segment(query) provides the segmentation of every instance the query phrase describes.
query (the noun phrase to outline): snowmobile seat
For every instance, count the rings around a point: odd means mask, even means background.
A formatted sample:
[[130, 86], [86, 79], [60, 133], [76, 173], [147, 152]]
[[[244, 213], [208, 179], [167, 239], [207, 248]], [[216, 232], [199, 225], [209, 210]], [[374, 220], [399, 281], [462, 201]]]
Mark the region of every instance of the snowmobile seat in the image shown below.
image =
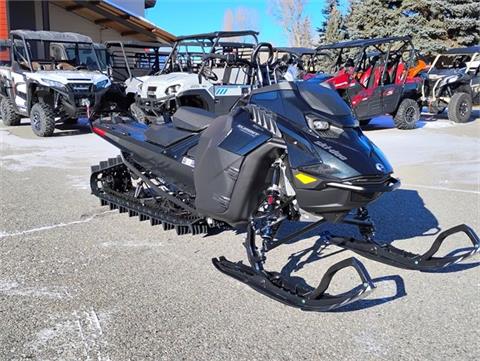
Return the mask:
[[193, 133], [191, 132], [178, 129], [170, 124], [152, 125], [144, 132], [146, 141], [152, 143], [159, 145], [166, 148], [172, 145], [193, 135]]
[[172, 116], [172, 122], [175, 127], [179, 129], [188, 131], [193, 132], [199, 132], [207, 128], [210, 124], [216, 117], [216, 115], [203, 109], [193, 107], [183, 106], [178, 109]]

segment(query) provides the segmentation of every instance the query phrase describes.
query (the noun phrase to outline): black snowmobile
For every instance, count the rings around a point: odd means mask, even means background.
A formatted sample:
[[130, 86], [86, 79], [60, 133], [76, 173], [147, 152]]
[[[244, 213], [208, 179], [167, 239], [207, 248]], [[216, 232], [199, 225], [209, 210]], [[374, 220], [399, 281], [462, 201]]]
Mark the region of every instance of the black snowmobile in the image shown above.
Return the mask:
[[[253, 90], [246, 100], [235, 107], [229, 114], [216, 117], [202, 109], [186, 107], [179, 108], [168, 123], [148, 127], [120, 114], [101, 115], [91, 123], [93, 132], [120, 149], [122, 155], [92, 167], [91, 184], [92, 193], [101, 199], [101, 204], [161, 226], [166, 230], [175, 229], [179, 235], [205, 233], [231, 228], [246, 231], [245, 247], [250, 265], [231, 262], [223, 257], [212, 259], [216, 268], [275, 300], [306, 310], [328, 311], [358, 300], [375, 287], [365, 267], [355, 258], [346, 259], [332, 266], [324, 276], [316, 289], [308, 289], [264, 268], [267, 252], [313, 230], [325, 222], [357, 225], [363, 239], [321, 233], [325, 242], [350, 250], [368, 258], [397, 267], [423, 271], [445, 267], [460, 261], [479, 250], [479, 237], [465, 224], [441, 232], [428, 252], [422, 255], [409, 253], [374, 239], [374, 226], [365, 207], [384, 193], [394, 191], [401, 183], [392, 176], [392, 168], [381, 152], [362, 132], [349, 107], [334, 90], [311, 82], [286, 82]], [[327, 293], [331, 280], [338, 271], [353, 266], [361, 280], [361, 284], [347, 293], [336, 295]], [[434, 257], [448, 235], [464, 232], [474, 246], [460, 256]], [[298, 220], [302, 211], [314, 214], [322, 218], [283, 238], [278, 238], [280, 224]]]

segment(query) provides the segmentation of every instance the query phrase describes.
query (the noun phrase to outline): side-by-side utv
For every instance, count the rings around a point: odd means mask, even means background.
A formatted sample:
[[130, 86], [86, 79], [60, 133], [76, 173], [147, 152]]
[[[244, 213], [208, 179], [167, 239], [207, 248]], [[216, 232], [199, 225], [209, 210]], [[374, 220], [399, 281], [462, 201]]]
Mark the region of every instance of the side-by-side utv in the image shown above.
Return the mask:
[[136, 97], [142, 84], [150, 77], [153, 76], [163, 70], [167, 59], [171, 51], [171, 45], [167, 44], [129, 40], [127, 41], [108, 41], [105, 43], [106, 51], [106, 64], [107, 72], [113, 84], [113, 88], [110, 92], [109, 96], [114, 96], [121, 100], [125, 107], [129, 108], [133, 116], [139, 121], [143, 123], [147, 122], [146, 115], [138, 106], [135, 102]]
[[447, 107], [449, 120], [459, 123], [467, 122], [470, 118], [473, 104], [480, 104], [480, 46], [451, 49], [437, 56], [433, 62], [426, 75], [426, 80], [422, 89], [422, 100], [432, 113], [437, 114], [443, 112]]
[[409, 36], [361, 40], [356, 40], [320, 46], [316, 50], [323, 52], [327, 51], [331, 53], [335, 61], [325, 72], [330, 74], [321, 74], [310, 81], [325, 81], [339, 91], [342, 97], [350, 104], [361, 124], [367, 124], [374, 117], [385, 114], [393, 115], [395, 126], [400, 129], [412, 129], [416, 127], [416, 122], [420, 119], [422, 78], [420, 77], [416, 66], [417, 54]]
[[[255, 83], [268, 84], [270, 71], [260, 71], [259, 64], [252, 64], [252, 59], [259, 59], [260, 51], [257, 40], [257, 32], [251, 31], [220, 31], [212, 33], [191, 35], [178, 37], [163, 69], [155, 76], [149, 77], [140, 86], [137, 98], [137, 104], [145, 113], [156, 116], [171, 115], [181, 106], [188, 106], [200, 108], [218, 114], [227, 113], [239, 98], [249, 93]], [[266, 64], [273, 58], [272, 46], [267, 44], [268, 54]]]
[[56, 122], [63, 122], [86, 115], [100, 105], [102, 96], [106, 93], [111, 84], [109, 78], [100, 71], [102, 67], [97, 58], [97, 51], [91, 38], [80, 34], [43, 31], [13, 30], [9, 41], [3, 43], [3, 53], [7, 60], [2, 61], [0, 68], [0, 112], [4, 124], [12, 126], [19, 124], [22, 117], [30, 117], [33, 132], [39, 136], [50, 136], [54, 133]]

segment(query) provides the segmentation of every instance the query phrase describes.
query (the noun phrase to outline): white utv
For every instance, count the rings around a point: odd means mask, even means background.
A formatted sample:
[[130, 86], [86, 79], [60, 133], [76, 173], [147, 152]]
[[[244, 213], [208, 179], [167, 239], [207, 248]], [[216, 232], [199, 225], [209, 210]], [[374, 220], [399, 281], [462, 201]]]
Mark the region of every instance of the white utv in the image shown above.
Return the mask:
[[259, 82], [263, 85], [269, 82], [268, 71], [261, 72], [257, 62], [252, 60], [258, 57], [261, 45], [270, 47], [269, 61], [273, 58], [273, 50], [269, 44], [258, 44], [257, 37], [258, 33], [254, 31], [220, 31], [211, 33], [185, 36], [178, 37], [168, 57], [162, 70], [153, 76], [146, 77], [138, 87], [138, 92], [136, 98], [136, 104], [147, 116], [158, 117], [172, 115], [179, 106], [186, 106], [200, 108], [218, 115], [227, 113], [238, 100], [250, 92], [253, 86], [262, 86], [254, 83]]
[[102, 97], [110, 87], [111, 82], [107, 76], [100, 71], [102, 67], [99, 62], [92, 38], [80, 34], [43, 31], [13, 30], [9, 41], [3, 43], [4, 50], [8, 51], [9, 61], [3, 61], [0, 67], [0, 93], [1, 97], [0, 112], [4, 124], [10, 126], [18, 125], [22, 117], [30, 117], [32, 130], [38, 136], [44, 137], [53, 135], [57, 122], [64, 122], [86, 116], [100, 106]]
[[130, 108], [130, 112], [137, 121], [145, 123], [146, 119], [144, 112], [135, 104], [135, 98], [139, 90], [139, 85], [141, 84], [151, 76], [160, 72], [163, 68], [172, 48], [170, 44], [137, 41], [133, 40], [125, 41], [107, 41], [104, 45], [106, 52], [106, 71], [112, 82], [111, 94], [120, 100], [124, 108]]

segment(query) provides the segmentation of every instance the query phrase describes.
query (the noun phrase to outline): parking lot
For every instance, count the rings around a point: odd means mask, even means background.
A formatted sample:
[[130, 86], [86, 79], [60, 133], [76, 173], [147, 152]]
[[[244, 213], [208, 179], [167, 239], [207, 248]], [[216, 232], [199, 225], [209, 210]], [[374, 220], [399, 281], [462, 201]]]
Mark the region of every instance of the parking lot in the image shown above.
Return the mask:
[[[479, 337], [480, 256], [437, 273], [421, 273], [401, 270], [361, 258], [378, 286], [365, 300], [331, 313], [305, 312], [276, 303], [215, 270], [210, 259], [222, 255], [232, 260], [244, 260], [243, 235], [229, 231], [211, 236], [177, 236], [174, 231], [166, 231], [100, 206], [89, 190], [90, 166], [118, 154], [116, 149], [80, 126], [58, 131], [50, 138], [35, 138], [27, 122], [18, 127], [0, 127], [0, 210], [0, 360], [297, 360], [477, 360], [480, 354]], [[425, 251], [439, 231], [464, 222], [480, 233], [480, 111], [476, 109], [476, 120], [466, 124], [453, 124], [445, 117], [424, 116], [419, 128], [411, 131], [396, 130], [389, 118], [376, 118], [364, 131], [386, 154], [403, 186], [372, 204], [371, 212], [378, 229], [377, 238], [415, 252]], [[315, 286], [329, 265], [354, 254], [332, 247], [323, 248], [315, 234], [278, 249], [269, 254], [268, 267]], [[335, 278], [335, 288], [344, 291], [356, 283], [353, 273], [346, 272]], [[448, 244], [451, 248], [466, 246], [466, 240], [458, 237]]]

